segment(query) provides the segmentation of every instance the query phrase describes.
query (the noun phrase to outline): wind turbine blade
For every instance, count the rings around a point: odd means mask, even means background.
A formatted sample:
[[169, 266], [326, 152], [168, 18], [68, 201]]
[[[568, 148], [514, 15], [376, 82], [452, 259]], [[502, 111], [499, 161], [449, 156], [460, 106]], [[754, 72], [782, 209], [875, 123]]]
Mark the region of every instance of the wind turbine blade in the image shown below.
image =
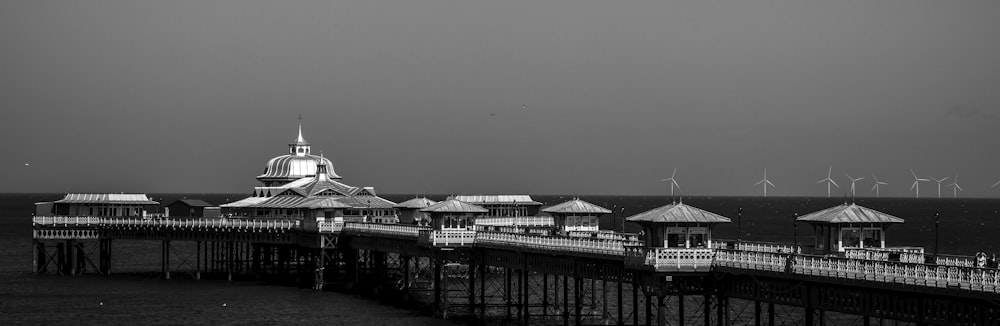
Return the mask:
[[677, 169], [676, 167], [673, 171], [672, 175], [671, 173], [671, 178], [674, 178], [677, 171]]
[[850, 179], [855, 179], [849, 175], [849, 174], [845, 172], [844, 174]]
[[958, 184], [954, 184], [954, 188], [955, 186], [958, 190], [963, 191], [965, 190], [959, 185]]
[[943, 182], [949, 179], [951, 177], [946, 177], [942, 179], [938, 182]]
[[761, 180], [754, 184], [755, 186], [759, 185], [764, 182], [765, 182], [765, 180]]
[[865, 179], [865, 177], [860, 177], [854, 180], [855, 181], [860, 181]]
[[681, 188], [678, 183], [674, 180], [671, 180], [673, 185], [677, 187], [679, 189]]
[[910, 169], [911, 173], [911, 175], [912, 173], [915, 179], [919, 179], [918, 177], [913, 170], [914, 169]]
[[911, 186], [910, 190], [912, 190], [918, 185], [918, 181], [915, 181]]
[[1000, 181], [999, 181], [995, 183], [990, 187], [992, 188], [997, 186], [1000, 185]]
[[835, 186], [839, 188], [839, 186], [834, 180], [830, 179], [829, 180], [830, 184], [831, 183]]
[[769, 181], [765, 180], [764, 180], [767, 184], [773, 187], [776, 187], [774, 184]]
[[872, 189], [873, 191], [877, 189], [879, 184], [877, 183], [874, 185], [873, 185]]
[[[823, 179], [816, 182], [818, 185], [818, 183], [822, 183], [828, 180], [829, 179]], [[1000, 184], [1000, 182], [997, 183]]]
[[927, 182], [931, 180], [927, 179], [916, 179], [916, 181], [922, 181]]

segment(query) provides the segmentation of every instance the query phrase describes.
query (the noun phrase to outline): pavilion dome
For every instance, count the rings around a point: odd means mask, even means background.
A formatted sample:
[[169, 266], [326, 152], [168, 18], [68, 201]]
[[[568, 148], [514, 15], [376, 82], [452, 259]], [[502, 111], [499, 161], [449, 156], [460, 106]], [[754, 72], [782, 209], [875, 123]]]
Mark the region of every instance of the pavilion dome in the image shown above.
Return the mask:
[[340, 179], [341, 177], [335, 173], [331, 161], [322, 156], [316, 156], [311, 154], [311, 147], [302, 135], [301, 124], [298, 131], [298, 136], [294, 142], [289, 144], [289, 154], [278, 156], [273, 158], [268, 161], [265, 167], [264, 173], [256, 178], [267, 186], [276, 186], [306, 177], [315, 177], [319, 168], [318, 165], [322, 164], [326, 166], [327, 176], [331, 179]]
[[330, 179], [340, 179], [341, 177], [334, 172], [331, 161], [324, 157], [308, 154], [299, 156], [295, 154], [287, 154], [270, 159], [267, 163], [265, 167], [264, 173], [256, 178], [263, 181], [267, 179], [278, 181], [273, 179], [283, 179], [289, 181], [296, 180], [305, 177], [310, 177], [315, 176], [318, 168], [318, 164], [325, 164], [327, 167], [327, 174]]

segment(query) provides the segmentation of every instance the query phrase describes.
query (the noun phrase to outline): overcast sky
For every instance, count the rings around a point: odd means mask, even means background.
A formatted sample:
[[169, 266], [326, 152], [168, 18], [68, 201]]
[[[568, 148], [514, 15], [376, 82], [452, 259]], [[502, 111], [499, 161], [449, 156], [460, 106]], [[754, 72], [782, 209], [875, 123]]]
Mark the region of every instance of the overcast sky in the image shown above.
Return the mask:
[[[826, 195], [822, 180], [832, 164], [837, 196], [850, 186], [844, 173], [864, 177], [857, 194], [870, 195], [872, 172], [887, 183], [882, 195], [910, 196], [911, 167], [922, 177], [960, 176], [963, 197], [998, 197], [1000, 189], [989, 186], [1000, 179], [1000, 1], [881, 0], [845, 1], [410, 1], [0, 1], [0, 175], [2, 192], [249, 192], [268, 159], [286, 153], [302, 114], [305, 138], [331, 159], [346, 183], [394, 193], [669, 194], [664, 181], [675, 167], [684, 195], [753, 195], [764, 168], [775, 185], [768, 195]], [[922, 183], [921, 196], [937, 196], [935, 183]]]

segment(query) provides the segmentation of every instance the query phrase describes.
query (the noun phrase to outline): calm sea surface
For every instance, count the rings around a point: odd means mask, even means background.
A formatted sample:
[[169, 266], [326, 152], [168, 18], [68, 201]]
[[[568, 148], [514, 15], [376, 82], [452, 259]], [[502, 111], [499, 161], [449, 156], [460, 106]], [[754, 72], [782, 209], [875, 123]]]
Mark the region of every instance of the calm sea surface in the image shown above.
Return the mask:
[[[133, 325], [213, 325], [220, 324], [311, 325], [315, 324], [388, 325], [449, 325], [449, 322], [420, 315], [408, 309], [388, 305], [346, 294], [248, 282], [198, 281], [184, 279], [162, 280], [148, 273], [158, 271], [158, 247], [153, 242], [131, 241], [116, 242], [113, 270], [122, 274], [106, 277], [91, 275], [68, 277], [31, 274], [31, 214], [34, 202], [60, 199], [62, 194], [0, 194], [0, 325], [122, 324]], [[906, 223], [889, 227], [886, 244], [893, 246], [924, 246], [929, 253], [934, 247], [934, 212], [940, 212], [940, 252], [948, 254], [971, 255], [978, 251], [1000, 254], [1000, 199], [879, 199], [865, 198], [856, 200], [859, 204], [903, 218]], [[843, 203], [845, 199], [774, 197], [686, 197], [683, 202], [732, 218], [734, 223], [717, 227], [713, 236], [732, 240], [737, 234], [737, 209], [742, 208], [742, 237], [746, 240], [791, 242], [793, 238], [793, 217]], [[582, 196], [583, 199], [616, 211], [615, 216], [606, 216], [602, 223], [603, 229], [620, 228], [622, 216], [628, 216], [665, 204], [669, 198], [638, 196]], [[217, 204], [242, 198], [243, 194], [151, 194], [155, 200], [166, 203], [181, 197], [198, 198]], [[812, 243], [812, 231], [801, 222], [797, 229], [800, 243]], [[550, 205], [567, 200], [572, 196], [532, 196], [537, 200]], [[412, 197], [408, 195], [386, 195], [388, 199], [398, 202]]]

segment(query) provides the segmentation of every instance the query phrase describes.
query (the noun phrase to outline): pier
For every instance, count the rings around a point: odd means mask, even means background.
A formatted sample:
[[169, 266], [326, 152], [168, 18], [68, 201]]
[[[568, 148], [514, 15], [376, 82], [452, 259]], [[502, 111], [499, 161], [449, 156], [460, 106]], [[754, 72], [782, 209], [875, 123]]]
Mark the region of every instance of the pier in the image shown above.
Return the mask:
[[[672, 203], [625, 218], [620, 230], [599, 230], [601, 217], [613, 211], [578, 199], [547, 206], [526, 195], [460, 195], [438, 202], [421, 197], [397, 204], [378, 196], [374, 188], [344, 185], [326, 157], [313, 155], [299, 128], [298, 137], [289, 146], [288, 153], [269, 160], [251, 196], [215, 207], [192, 207], [187, 201], [172, 205], [184, 218], [160, 212], [160, 204], [141, 194], [68, 194], [58, 201], [37, 203], [33, 224], [33, 272], [72, 276], [83, 273], [114, 274], [115, 244], [143, 241], [157, 243], [162, 278], [271, 281], [323, 290], [346, 291], [426, 310], [440, 317], [488, 324], [563, 325], [1000, 325], [1000, 270], [984, 257], [959, 257], [928, 254], [918, 247], [886, 247], [887, 228], [904, 220], [851, 202], [795, 217], [795, 225], [809, 225], [817, 236], [812, 244], [782, 243], [713, 239], [713, 228], [731, 219], [682, 203]], [[624, 221], [642, 227], [640, 234], [624, 233]]]
[[[40, 216], [33, 217], [34, 272], [73, 275], [87, 273], [112, 274], [113, 243], [135, 240], [160, 240], [163, 278], [179, 274], [198, 279], [208, 276], [217, 279], [282, 277], [318, 289], [341, 289], [394, 300], [416, 297], [416, 292], [429, 293], [429, 306], [438, 316], [486, 321], [497, 320], [520, 324], [592, 325], [832, 325], [841, 321], [856, 325], [1000, 325], [1000, 273], [996, 268], [980, 267], [973, 257], [945, 257], [929, 264], [923, 254], [900, 254], [882, 250], [849, 250], [843, 255], [807, 255], [794, 245], [717, 239], [707, 248], [663, 248], [646, 246], [632, 235], [607, 232], [605, 238], [531, 234], [511, 223], [519, 232], [493, 231], [484, 226], [457, 232], [416, 225], [321, 221], [314, 224], [288, 220], [207, 218], [183, 219], [130, 217]], [[194, 258], [182, 265], [173, 264], [175, 243], [186, 242]]]

